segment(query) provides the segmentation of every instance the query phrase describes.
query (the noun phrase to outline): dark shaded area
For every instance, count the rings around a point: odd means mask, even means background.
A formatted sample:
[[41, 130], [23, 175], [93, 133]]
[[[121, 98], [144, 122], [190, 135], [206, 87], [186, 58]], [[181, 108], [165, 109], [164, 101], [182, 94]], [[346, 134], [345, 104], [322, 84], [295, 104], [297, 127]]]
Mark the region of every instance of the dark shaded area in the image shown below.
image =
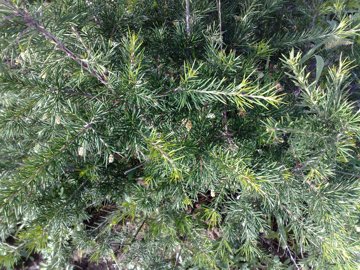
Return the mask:
[[43, 259], [41, 255], [42, 254], [34, 253], [27, 258], [23, 258], [23, 261], [19, 262], [15, 267], [14, 270], [35, 270], [40, 269], [40, 265], [43, 260]]
[[110, 270], [116, 270], [118, 269], [114, 263], [109, 261], [97, 263], [89, 262], [91, 261], [87, 258], [85, 258], [80, 261], [73, 261], [74, 269], [93, 270], [101, 270], [105, 269]]

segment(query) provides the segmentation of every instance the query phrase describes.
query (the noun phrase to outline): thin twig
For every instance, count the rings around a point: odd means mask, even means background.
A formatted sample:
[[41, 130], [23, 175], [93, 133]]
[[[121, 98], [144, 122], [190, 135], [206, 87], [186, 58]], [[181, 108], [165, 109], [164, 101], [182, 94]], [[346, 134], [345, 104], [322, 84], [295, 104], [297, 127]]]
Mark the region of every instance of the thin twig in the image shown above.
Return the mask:
[[185, 0], [186, 8], [186, 32], [189, 37], [191, 33], [190, 22], [190, 0]]
[[290, 257], [290, 258], [294, 265], [297, 270], [301, 270], [301, 269], [298, 265], [295, 259], [292, 255], [292, 253], [288, 246], [287, 245], [286, 249]]
[[[55, 44], [58, 49], [63, 52], [70, 58], [80, 65], [83, 68], [87, 71], [101, 83], [108, 86], [108, 80], [105, 75], [102, 74], [93, 68], [89, 66], [88, 62], [82, 59], [73, 52], [61, 41], [54, 35], [49, 31], [39, 22], [34, 18], [31, 15], [27, 10], [18, 8], [11, 3], [7, 0], [3, 0], [14, 10], [14, 15], [20, 17], [24, 22], [28, 26], [34, 29], [42, 35], [48, 40]], [[104, 74], [109, 74], [109, 72], [105, 70]]]
[[139, 233], [145, 224], [146, 220], [147, 222], [147, 217], [146, 217], [138, 228], [133, 237], [130, 243], [131, 244], [135, 242], [136, 240], [136, 238]]
[[124, 175], [126, 175], [135, 170], [144, 166], [145, 163], [142, 163], [124, 172]]
[[222, 19], [221, 4], [221, 0], [217, 0], [217, 4], [218, 18], [219, 24], [220, 40], [220, 47], [222, 50], [223, 42], [222, 25]]

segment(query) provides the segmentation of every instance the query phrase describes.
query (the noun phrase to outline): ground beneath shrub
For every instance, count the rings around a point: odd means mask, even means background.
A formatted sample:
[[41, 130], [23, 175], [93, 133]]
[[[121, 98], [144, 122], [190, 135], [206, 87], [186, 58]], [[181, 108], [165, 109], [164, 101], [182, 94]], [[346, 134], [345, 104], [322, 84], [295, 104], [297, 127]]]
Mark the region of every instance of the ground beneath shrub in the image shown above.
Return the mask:
[[[73, 262], [74, 268], [74, 270], [118, 270], [114, 264], [114, 263], [109, 261], [105, 262], [95, 263], [89, 261], [89, 260], [85, 258], [80, 261], [75, 261]], [[37, 254], [33, 254], [32, 256], [25, 260], [25, 259], [17, 265], [15, 266], [14, 270], [39, 270], [40, 266], [43, 261], [43, 259], [41, 255]]]

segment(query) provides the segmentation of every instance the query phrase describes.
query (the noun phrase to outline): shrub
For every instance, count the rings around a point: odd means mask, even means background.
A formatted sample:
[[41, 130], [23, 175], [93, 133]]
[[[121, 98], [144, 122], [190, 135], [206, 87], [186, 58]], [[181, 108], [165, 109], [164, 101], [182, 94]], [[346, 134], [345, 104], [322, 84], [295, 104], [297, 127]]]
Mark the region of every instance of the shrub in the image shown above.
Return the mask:
[[357, 1], [253, 0], [240, 1], [218, 0], [187, 1], [171, 0], [89, 0], [37, 1], [1, 0], [0, 5], [1, 18], [0, 111], [0, 264], [9, 269], [34, 253], [41, 254], [46, 269], [65, 269], [74, 267], [78, 260], [108, 261], [118, 269], [321, 269], [357, 269], [359, 257], [359, 161], [360, 115], [357, 100], [359, 92], [360, 7]]

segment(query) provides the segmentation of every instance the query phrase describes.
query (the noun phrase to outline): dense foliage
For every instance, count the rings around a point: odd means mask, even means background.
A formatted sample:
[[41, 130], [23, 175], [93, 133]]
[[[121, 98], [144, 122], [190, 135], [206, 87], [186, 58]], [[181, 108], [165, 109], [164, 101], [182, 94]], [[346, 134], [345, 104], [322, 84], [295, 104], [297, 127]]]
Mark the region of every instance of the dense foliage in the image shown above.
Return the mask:
[[359, 269], [360, 152], [359, 70], [360, 58], [360, 5], [358, 1], [312, 0], [152, 0], [66, 0], [40, 1], [0, 0], [0, 264], [9, 269], [36, 252], [41, 254], [45, 269], [69, 269], [80, 260], [109, 261], [117, 269]]

